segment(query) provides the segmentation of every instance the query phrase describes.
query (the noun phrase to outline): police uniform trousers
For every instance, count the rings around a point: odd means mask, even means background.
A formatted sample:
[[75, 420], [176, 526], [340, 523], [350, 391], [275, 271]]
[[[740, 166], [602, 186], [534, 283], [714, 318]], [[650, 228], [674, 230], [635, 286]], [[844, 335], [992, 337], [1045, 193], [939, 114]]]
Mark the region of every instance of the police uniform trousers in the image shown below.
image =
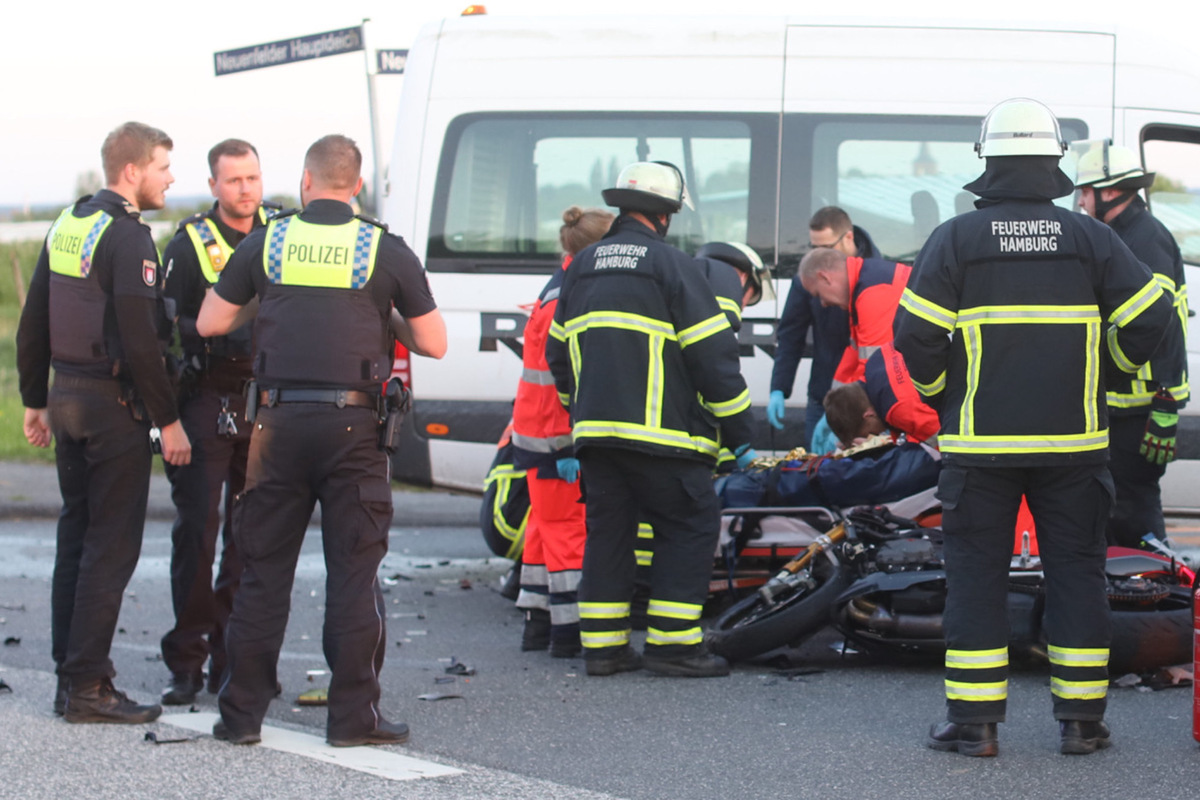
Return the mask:
[[386, 453], [378, 447], [378, 417], [373, 409], [296, 402], [259, 409], [252, 436], [245, 489], [234, 505], [234, 538], [243, 560], [243, 572], [226, 632], [227, 666], [218, 699], [221, 715], [229, 729], [238, 733], [257, 732], [276, 689], [276, 666], [287, 623], [295, 568], [315, 503], [320, 501], [326, 581], [323, 651], [330, 669], [327, 731], [329, 738], [353, 738], [373, 730], [379, 724], [380, 672], [384, 660], [386, 614], [376, 572], [387, 551], [392, 502]]
[[627, 449], [589, 446], [579, 451], [588, 530], [579, 595], [581, 641], [590, 657], [606, 657], [630, 642], [630, 603], [634, 590], [638, 521], [646, 521], [654, 530], [654, 544], [647, 622], [646, 652], [662, 658], [686, 657], [701, 648], [703, 634], [699, 621], [708, 590], [719, 532], [720, 512], [709, 465], [691, 459], [655, 456]]
[[518, 608], [548, 610], [552, 624], [561, 635], [573, 634], [578, 626], [577, 590], [580, 579], [586, 539], [585, 509], [581, 499], [580, 484], [563, 481], [554, 469], [532, 468], [527, 471], [527, 483], [530, 499], [530, 511], [527, 523], [521, 570], [521, 592], [517, 602]]
[[1006, 712], [1009, 632], [1006, 602], [1017, 515], [1023, 493], [1034, 517], [1046, 585], [1044, 628], [1047, 635], [1054, 717], [1060, 720], [1100, 720], [1104, 716], [1108, 681], [1107, 664], [1111, 630], [1104, 573], [1106, 556], [1105, 525], [1112, 502], [1112, 483], [1104, 465], [1022, 468], [962, 467], [951, 463], [943, 467], [937, 494], [943, 505], [944, 549], [948, 589], [944, 620], [948, 721], [959, 723], [1004, 722]]
[[[180, 467], [166, 466], [177, 516], [172, 529], [171, 582], [175, 626], [162, 637], [163, 660], [172, 673], [199, 674], [211, 654], [210, 678], [215, 682], [225, 667], [224, 632], [243, 567], [231, 533], [233, 499], [244, 487], [251, 431], [244, 418], [246, 405], [239, 379], [206, 372], [193, 395], [185, 400], [180, 411], [181, 421], [192, 445], [192, 463]], [[218, 433], [217, 418], [226, 406], [233, 415], [238, 433]], [[221, 533], [222, 549], [215, 586], [212, 578], [218, 533]]]
[[1164, 540], [1166, 531], [1161, 501], [1160, 481], [1166, 470], [1166, 465], [1151, 464], [1139, 452], [1149, 414], [1148, 409], [1133, 415], [1110, 416], [1109, 443], [1109, 466], [1116, 492], [1115, 508], [1107, 526], [1109, 544], [1130, 547], [1141, 547], [1141, 540], [1148, 532]]
[[134, 421], [128, 406], [122, 403], [119, 381], [58, 375], [48, 397], [49, 424], [55, 439], [56, 461], [63, 507], [58, 521], [56, 555], [52, 583], [52, 654], [59, 675], [77, 683], [115, 675], [110, 650], [124, 592], [137, 564], [141, 548], [152, 457], [148, 439], [149, 423]]

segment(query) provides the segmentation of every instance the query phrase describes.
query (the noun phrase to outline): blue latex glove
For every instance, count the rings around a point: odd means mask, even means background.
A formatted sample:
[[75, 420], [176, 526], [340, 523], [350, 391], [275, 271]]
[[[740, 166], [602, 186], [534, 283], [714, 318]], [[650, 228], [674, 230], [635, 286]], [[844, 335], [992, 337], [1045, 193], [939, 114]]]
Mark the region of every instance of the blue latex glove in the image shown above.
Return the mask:
[[810, 453], [819, 455], [831, 452], [838, 448], [838, 441], [828, 424], [826, 417], [823, 415], [812, 433]]
[[740, 446], [734, 452], [736, 459], [736, 464], [738, 469], [746, 469], [757, 457], [757, 453], [748, 443]]
[[785, 404], [784, 393], [780, 390], [772, 390], [770, 393], [767, 408], [767, 416], [769, 424], [777, 430], [782, 430], [784, 427]]
[[556, 469], [560, 478], [568, 483], [575, 483], [578, 479], [580, 467], [580, 463], [578, 459], [571, 457], [569, 458], [561, 458], [556, 461]]

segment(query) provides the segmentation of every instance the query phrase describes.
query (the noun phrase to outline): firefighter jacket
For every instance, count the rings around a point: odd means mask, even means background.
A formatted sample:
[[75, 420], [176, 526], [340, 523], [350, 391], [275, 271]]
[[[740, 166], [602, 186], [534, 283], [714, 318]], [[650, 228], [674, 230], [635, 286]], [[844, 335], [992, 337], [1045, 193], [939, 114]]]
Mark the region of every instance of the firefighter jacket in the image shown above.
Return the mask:
[[[785, 397], [791, 397], [796, 372], [801, 358], [805, 352], [810, 328], [812, 333], [811, 366], [807, 397], [820, 401], [831, 386], [834, 373], [849, 341], [848, 312], [836, 306], [822, 306], [820, 299], [805, 291], [798, 274], [793, 279], [776, 331], [776, 344], [770, 389], [783, 391]], [[854, 241], [860, 258], [882, 258], [882, 254], [867, 232], [858, 226], [853, 226]]]
[[1176, 314], [1152, 358], [1134, 375], [1121, 372], [1109, 361], [1106, 374], [1108, 380], [1107, 399], [1110, 414], [1144, 414], [1159, 386], [1167, 388], [1182, 407], [1190, 395], [1187, 370], [1186, 336], [1188, 315], [1187, 292], [1181, 252], [1173, 236], [1163, 224], [1151, 215], [1142, 199], [1136, 195], [1129, 206], [1108, 223], [1136, 257], [1150, 268], [1167, 297], [1172, 300]]
[[940, 425], [937, 412], [925, 403], [913, 385], [904, 360], [890, 341], [870, 355], [865, 366], [865, 384], [868, 398], [877, 415], [892, 429], [904, 433], [910, 441], [921, 442], [933, 439], [937, 435]]
[[661, 236], [634, 218], [622, 215], [603, 239], [578, 253], [567, 270], [547, 345], [547, 358], [561, 401], [570, 408], [576, 449], [593, 445], [632, 449], [659, 456], [685, 457], [714, 464], [722, 441], [732, 449], [751, 442], [750, 396], [740, 372], [737, 342], [706, 281], [690, 256], [666, 244]]
[[895, 347], [903, 354], [915, 386], [939, 410], [942, 423], [939, 445], [948, 460], [966, 466], [1056, 466], [1107, 461], [1107, 412], [1102, 349], [1107, 349], [1118, 369], [1134, 375], [1153, 353], [1173, 313], [1171, 302], [1151, 275], [1108, 226], [1053, 204], [1050, 199], [1070, 193], [1070, 181], [1058, 170], [1057, 159], [1009, 157], [990, 159], [984, 177], [966, 187], [981, 196], [976, 210], [939, 225], [921, 251], [895, 321]]
[[736, 333], [740, 331], [742, 310], [741, 303], [744, 293], [744, 288], [736, 268], [717, 259], [707, 258], [697, 258], [696, 262], [715, 296], [718, 306], [728, 319], [731, 329]]
[[134, 389], [155, 424], [164, 427], [178, 419], [174, 393], [163, 361], [172, 333], [171, 315], [162, 295], [162, 272], [152, 235], [131, 203], [113, 191], [104, 189], [63, 211], [50, 230], [34, 271], [17, 335], [20, 390], [26, 408], [45, 408], [50, 368], [57, 374], [106, 379], [117, 378]]
[[894, 316], [911, 271], [911, 267], [882, 259], [853, 257], [846, 260], [850, 297], [849, 319], [850, 323], [850, 341], [834, 376], [836, 381], [848, 383], [863, 379], [866, 362], [871, 354], [892, 340], [892, 325]]
[[523, 365], [513, 410], [512, 440], [515, 450], [513, 466], [521, 471], [536, 468], [555, 474], [555, 461], [573, 455], [570, 415], [559, 400], [553, 376], [546, 361], [546, 344], [567, 266], [571, 259], [567, 255], [561, 269], [557, 270], [539, 296], [524, 329]]

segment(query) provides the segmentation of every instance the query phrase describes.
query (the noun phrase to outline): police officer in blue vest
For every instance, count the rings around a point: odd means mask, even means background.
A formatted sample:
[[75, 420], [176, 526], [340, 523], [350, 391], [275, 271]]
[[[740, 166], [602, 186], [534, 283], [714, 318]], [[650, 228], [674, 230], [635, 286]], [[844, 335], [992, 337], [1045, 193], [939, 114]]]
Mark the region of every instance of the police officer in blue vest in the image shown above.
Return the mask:
[[[167, 469], [177, 513], [172, 530], [171, 582], [175, 624], [162, 639], [162, 655], [172, 677], [161, 698], [164, 705], [190, 705], [204, 684], [202, 670], [209, 657], [208, 690], [215, 694], [224, 666], [223, 632], [241, 572], [241, 562], [230, 532], [233, 497], [243, 489], [250, 439], [243, 390], [251, 378], [252, 335], [247, 325], [226, 336], [207, 338], [197, 335], [195, 321], [208, 288], [215, 284], [236, 247], [250, 231], [265, 224], [261, 170], [257, 150], [247, 141], [227, 138], [208, 151], [213, 208], [182, 221], [164, 253], [166, 268], [165, 292], [176, 304], [183, 362], [179, 413], [193, 446], [193, 459], [187, 466]], [[224, 522], [220, 563], [214, 587], [213, 564], [222, 517]]]
[[242, 745], [260, 741], [261, 724], [276, 688], [276, 666], [285, 631], [295, 568], [309, 518], [320, 500], [327, 579], [324, 650], [332, 675], [328, 693], [327, 740], [334, 746], [402, 743], [409, 737], [408, 725], [386, 721], [379, 707], [386, 615], [376, 572], [387, 550], [392, 505], [387, 454], [380, 446], [381, 385], [390, 377], [394, 335], [416, 354], [440, 358], [446, 350], [445, 328], [416, 255], [377, 221], [355, 216], [350, 204], [361, 188], [361, 152], [350, 138], [332, 134], [317, 141], [307, 151], [301, 185], [302, 213], [277, 217], [244, 239], [201, 308], [196, 331], [206, 337], [225, 335], [239, 326], [257, 300], [255, 374], [258, 404], [244, 489], [234, 508], [234, 538], [243, 559], [243, 574], [226, 631], [227, 666], [219, 692], [220, 719], [214, 726], [214, 737]]
[[[114, 688], [110, 649], [124, 591], [139, 559], [149, 486], [152, 424], [160, 429], [162, 454], [166, 463], [182, 467], [190, 460], [191, 445], [179, 419], [164, 357], [172, 326], [164, 304], [158, 254], [149, 228], [140, 220], [140, 210], [161, 208], [173, 179], [170, 170], [171, 139], [160, 130], [130, 121], [110, 132], [101, 149], [107, 187], [66, 209], [52, 227], [35, 269], [17, 336], [20, 391], [25, 408], [24, 431], [30, 444], [47, 448], [53, 438], [63, 506], [59, 519], [51, 601], [52, 652], [59, 680], [53, 710], [70, 722], [144, 723], [157, 718], [160, 706], [139, 704]], [[51, 366], [55, 374], [53, 387], [46, 391]]]

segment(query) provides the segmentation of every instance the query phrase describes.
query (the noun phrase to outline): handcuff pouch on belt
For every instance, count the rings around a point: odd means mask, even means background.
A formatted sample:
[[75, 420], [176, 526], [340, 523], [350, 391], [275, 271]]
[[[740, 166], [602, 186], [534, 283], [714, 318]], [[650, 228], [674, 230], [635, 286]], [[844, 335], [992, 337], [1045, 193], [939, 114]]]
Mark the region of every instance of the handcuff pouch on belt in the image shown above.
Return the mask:
[[385, 414], [381, 423], [380, 432], [380, 448], [390, 454], [395, 452], [399, 447], [402, 423], [405, 416], [411, 408], [412, 400], [411, 393], [399, 378], [393, 377], [387, 382], [385, 390]]

